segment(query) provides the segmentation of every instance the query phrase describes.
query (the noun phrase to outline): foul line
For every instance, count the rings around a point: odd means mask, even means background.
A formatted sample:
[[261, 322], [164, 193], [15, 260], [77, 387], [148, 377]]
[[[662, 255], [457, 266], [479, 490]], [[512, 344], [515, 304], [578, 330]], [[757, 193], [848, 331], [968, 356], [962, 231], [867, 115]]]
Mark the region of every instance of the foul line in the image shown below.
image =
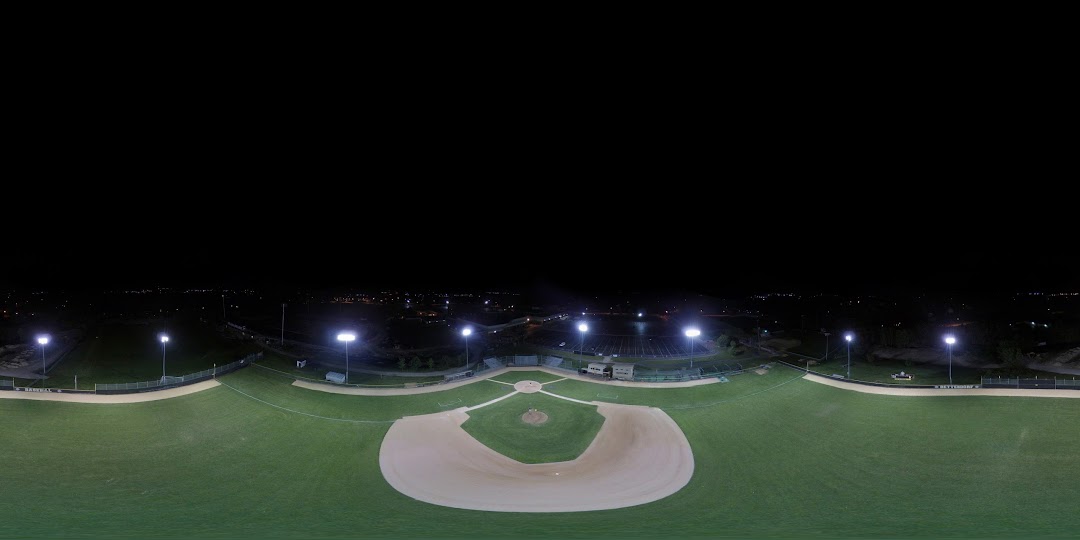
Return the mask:
[[492, 379], [488, 378], [490, 379], [485, 379], [485, 380], [496, 383], [511, 386], [515, 386], [515, 383], [509, 383]]
[[540, 389], [539, 393], [545, 394], [553, 397], [569, 401], [587, 405], [594, 406], [598, 405], [594, 402], [589, 402], [567, 397], [554, 394]]
[[321, 416], [289, 409], [263, 400], [250, 395], [231, 386], [222, 382], [218, 379], [219, 384], [227, 387], [238, 393], [261, 403], [289, 412], [302, 415], [320, 419], [335, 421], [354, 423], [385, 424], [392, 424], [395, 420], [385, 420], [381, 421], [367, 420], [358, 420], [335, 418]]
[[753, 393], [728, 399], [700, 405], [673, 406], [665, 407], [657, 407], [663, 410], [683, 410], [709, 407], [742, 399], [754, 396], [772, 390], [789, 383], [802, 378], [803, 374], [799, 374], [798, 376], [776, 385]]
[[508, 398], [519, 393], [516, 389], [515, 391], [505, 395], [475, 406], [465, 408], [465, 411], [471, 411], [497, 402]]
[[552, 381], [546, 383], [542, 383], [542, 386], [552, 384], [569, 379], [569, 377], [563, 377], [563, 378]]

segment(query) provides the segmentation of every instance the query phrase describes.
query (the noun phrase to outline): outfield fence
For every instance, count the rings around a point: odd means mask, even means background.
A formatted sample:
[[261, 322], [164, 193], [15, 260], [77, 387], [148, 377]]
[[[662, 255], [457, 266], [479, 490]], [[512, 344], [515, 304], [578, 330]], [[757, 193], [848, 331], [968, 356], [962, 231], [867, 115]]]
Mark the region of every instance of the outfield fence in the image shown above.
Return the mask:
[[15, 386], [13, 381], [9, 380], [0, 380], [0, 390], [14, 390]]
[[982, 377], [982, 387], [987, 388], [1010, 388], [1033, 389], [1069, 389], [1080, 390], [1080, 379], [1018, 378]]
[[797, 370], [827, 378], [831, 378], [862, 385], [895, 388], [1013, 388], [1040, 389], [1073, 389], [1080, 390], [1080, 379], [1073, 379], [1003, 378], [981, 377], [980, 384], [951, 384], [923, 385], [888, 383], [850, 379], [840, 376], [813, 371], [803, 366], [793, 364], [780, 360], [773, 360], [778, 363]]
[[176, 377], [168, 376], [159, 380], [129, 383], [95, 384], [95, 392], [101, 394], [117, 394], [147, 392], [188, 385], [211, 379], [217, 376], [236, 371], [263, 357], [262, 351], [247, 356], [241, 359], [222, 366], [216, 366], [211, 369]]

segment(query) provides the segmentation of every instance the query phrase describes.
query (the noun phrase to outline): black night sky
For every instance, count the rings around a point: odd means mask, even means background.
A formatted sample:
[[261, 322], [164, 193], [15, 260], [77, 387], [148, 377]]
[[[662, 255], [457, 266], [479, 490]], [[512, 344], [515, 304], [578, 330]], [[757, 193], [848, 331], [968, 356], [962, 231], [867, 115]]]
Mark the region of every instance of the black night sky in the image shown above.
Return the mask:
[[[1047, 225], [1041, 236], [976, 221], [978, 216], [933, 217], [929, 208], [916, 208], [908, 215], [887, 215], [907, 202], [883, 209], [879, 202], [803, 200], [750, 190], [690, 198], [665, 193], [653, 182], [651, 197], [626, 197], [627, 186], [583, 185], [580, 199], [570, 186], [523, 182], [496, 191], [497, 198], [464, 193], [455, 199], [423, 195], [424, 188], [375, 191], [378, 179], [350, 188], [293, 186], [293, 193], [264, 189], [249, 197], [192, 190], [183, 197], [151, 196], [123, 205], [98, 206], [92, 212], [76, 206], [46, 205], [40, 212], [49, 229], [20, 228], [7, 238], [5, 269], [0, 284], [8, 286], [75, 289], [144, 286], [356, 288], [552, 288], [585, 291], [678, 289], [721, 295], [787, 291], [866, 292], [1005, 292], [1078, 288], [1080, 260], [1068, 230]], [[470, 191], [483, 192], [493, 188], [478, 185]]]
[[5, 187], [0, 286], [58, 288], [147, 286], [416, 287], [550, 287], [582, 290], [677, 289], [724, 294], [796, 290], [845, 292], [996, 291], [1080, 288], [1075, 198], [1057, 184], [1063, 144], [1023, 119], [993, 119], [966, 105], [945, 113], [940, 104], [890, 101], [889, 108], [869, 96], [807, 95], [792, 101], [772, 90], [742, 88], [745, 99], [732, 109], [701, 109], [705, 95], [695, 91], [673, 101], [641, 93], [585, 102], [569, 96], [524, 102], [512, 94], [431, 97], [385, 88], [381, 108], [343, 110], [319, 103], [339, 103], [333, 94], [292, 115], [269, 115], [255, 103], [187, 100], [141, 117], [130, 102], [108, 117], [78, 106], [54, 112], [63, 131], [34, 123], [12, 149], [30, 172]]

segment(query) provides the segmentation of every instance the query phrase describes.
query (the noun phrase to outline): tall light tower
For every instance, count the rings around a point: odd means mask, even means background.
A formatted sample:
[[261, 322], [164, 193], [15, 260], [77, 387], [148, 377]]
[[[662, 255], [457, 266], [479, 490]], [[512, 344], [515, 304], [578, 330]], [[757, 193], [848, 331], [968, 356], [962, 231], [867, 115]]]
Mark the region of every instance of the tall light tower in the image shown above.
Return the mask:
[[582, 323], [578, 325], [578, 329], [580, 333], [581, 338], [580, 343], [580, 351], [583, 356], [584, 354], [584, 349], [583, 345], [585, 333], [588, 331], [588, 327], [586, 323]]
[[49, 340], [49, 335], [38, 336], [37, 341], [41, 345], [42, 357], [43, 373], [42, 382], [42, 387], [44, 387], [45, 383], [46, 368], [45, 357], [45, 347]]
[[949, 380], [951, 385], [953, 384], [952, 369], [952, 357], [951, 352], [952, 346], [957, 342], [954, 336], [950, 335], [946, 336], [944, 340], [947, 345], [949, 368]]
[[162, 383], [166, 382], [165, 381], [166, 374], [165, 361], [165, 346], [169, 341], [169, 337], [163, 333], [159, 338], [162, 345], [162, 370], [163, 368]]
[[225, 295], [223, 294], [221, 295], [222, 301], [223, 321], [223, 323], [227, 321], [226, 317], [225, 304]]
[[685, 335], [689, 338], [690, 342], [690, 368], [693, 369], [693, 356], [694, 342], [694, 338], [700, 335], [700, 331], [695, 328], [685, 330]]
[[345, 384], [348, 384], [349, 365], [348, 352], [348, 344], [356, 339], [356, 335], [352, 333], [345, 332], [338, 334], [337, 340], [345, 342], [345, 355], [346, 363]]
[[462, 335], [464, 336], [465, 340], [466, 363], [465, 366], [467, 367], [469, 362], [468, 360], [469, 356], [468, 339], [469, 335], [471, 335], [472, 331], [471, 327], [467, 327], [462, 330]]
[[847, 359], [848, 363], [847, 368], [847, 378], [851, 380], [851, 370], [850, 347], [851, 341], [853, 340], [853, 336], [850, 332], [845, 335], [845, 340], [847, 343]]
[[286, 303], [282, 303], [281, 305], [282, 309], [281, 332], [281, 338], [280, 343], [283, 348], [284, 319]]

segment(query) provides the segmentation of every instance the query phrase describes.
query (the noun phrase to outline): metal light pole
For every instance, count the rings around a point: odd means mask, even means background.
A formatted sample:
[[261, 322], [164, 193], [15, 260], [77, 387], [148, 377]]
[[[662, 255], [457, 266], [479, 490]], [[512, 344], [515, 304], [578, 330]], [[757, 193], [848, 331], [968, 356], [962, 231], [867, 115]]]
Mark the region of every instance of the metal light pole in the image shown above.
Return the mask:
[[847, 359], [848, 363], [847, 368], [847, 378], [851, 380], [851, 367], [850, 350], [850, 346], [853, 336], [850, 332], [845, 335], [845, 339], [847, 343]]
[[281, 331], [281, 339], [280, 343], [283, 348], [284, 321], [284, 317], [286, 304], [282, 303], [282, 310]]
[[223, 294], [221, 295], [222, 301], [223, 321], [223, 323], [227, 321], [226, 317], [225, 304], [225, 295]]
[[49, 336], [41, 336], [37, 338], [37, 342], [41, 345], [42, 357], [43, 372], [42, 383], [42, 387], [46, 386], [45, 385], [46, 366], [45, 359], [45, 346], [49, 340]]
[[826, 364], [828, 360], [828, 338], [831, 334], [827, 332], [823, 332], [824, 335], [826, 339], [826, 343], [824, 361]]
[[165, 344], [169, 341], [169, 337], [164, 334], [160, 336], [160, 340], [162, 344], [162, 367], [163, 371], [162, 380], [163, 384], [165, 381], [166, 374], [165, 361]]
[[581, 323], [578, 327], [581, 337], [580, 345], [580, 349], [581, 355], [584, 355], [584, 349], [583, 345], [584, 335], [586, 331], [587, 333], [588, 328], [587, 324]]
[[469, 334], [470, 336], [472, 332], [472, 328], [467, 327], [462, 330], [462, 335], [464, 336], [465, 340], [466, 363], [465, 365], [467, 368], [469, 361], [468, 362], [469, 355], [468, 340]]
[[952, 345], [956, 344], [956, 339], [951, 335], [945, 337], [945, 342], [947, 345], [948, 354], [949, 370], [949, 377], [950, 385], [954, 384], [953, 383], [952, 370], [952, 360], [951, 351]]
[[345, 342], [345, 355], [346, 363], [345, 384], [348, 384], [349, 365], [348, 354], [348, 346], [349, 342], [354, 341], [356, 338], [355, 334], [349, 333], [341, 333], [337, 336], [337, 340]]
[[700, 335], [700, 331], [697, 329], [687, 329], [684, 333], [690, 340], [690, 368], [693, 369], [693, 355], [694, 343], [693, 338], [694, 338]]

